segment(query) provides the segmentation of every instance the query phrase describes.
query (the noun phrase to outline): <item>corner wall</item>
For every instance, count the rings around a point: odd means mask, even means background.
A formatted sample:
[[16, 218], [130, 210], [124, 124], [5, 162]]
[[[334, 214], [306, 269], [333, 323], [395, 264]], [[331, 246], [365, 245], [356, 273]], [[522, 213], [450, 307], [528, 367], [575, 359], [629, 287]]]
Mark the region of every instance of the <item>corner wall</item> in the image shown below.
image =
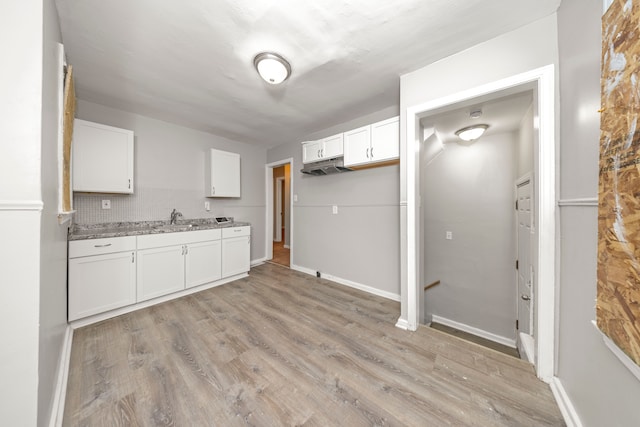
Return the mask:
[[[631, 374], [604, 344], [602, 336], [590, 322], [595, 319], [597, 245], [597, 208], [599, 139], [601, 28], [602, 2], [598, 0], [563, 0], [558, 13], [558, 28], [560, 57], [561, 173], [560, 199], [561, 243], [561, 258], [559, 308], [559, 331], [557, 375], [582, 424], [586, 427], [638, 425], [639, 417], [640, 381]], [[585, 205], [580, 199], [592, 200], [591, 204]]]

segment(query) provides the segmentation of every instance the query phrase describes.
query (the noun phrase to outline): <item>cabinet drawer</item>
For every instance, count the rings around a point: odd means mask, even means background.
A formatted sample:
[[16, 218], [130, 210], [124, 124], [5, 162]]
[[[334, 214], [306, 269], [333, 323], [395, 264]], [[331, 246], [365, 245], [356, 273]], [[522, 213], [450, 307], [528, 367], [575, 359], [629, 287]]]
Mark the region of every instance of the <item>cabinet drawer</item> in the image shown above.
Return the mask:
[[221, 233], [220, 229], [213, 229], [207, 230], [190, 231], [167, 233], [147, 235], [137, 236], [137, 249], [144, 249], [176, 245], [186, 244], [205, 241], [218, 240], [221, 238]]
[[250, 227], [248, 226], [243, 226], [241, 227], [234, 227], [226, 228], [222, 229], [222, 238], [229, 238], [233, 237], [246, 236], [250, 235]]
[[119, 237], [96, 239], [81, 240], [69, 242], [69, 258], [98, 255], [111, 253], [134, 250], [136, 249], [136, 240], [135, 236], [127, 236], [123, 237]]

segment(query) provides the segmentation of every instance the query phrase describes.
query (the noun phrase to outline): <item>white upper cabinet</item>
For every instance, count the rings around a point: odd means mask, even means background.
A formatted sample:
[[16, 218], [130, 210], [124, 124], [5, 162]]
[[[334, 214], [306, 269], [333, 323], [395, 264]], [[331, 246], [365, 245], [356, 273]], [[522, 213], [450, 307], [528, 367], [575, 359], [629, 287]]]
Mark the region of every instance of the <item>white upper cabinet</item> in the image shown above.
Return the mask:
[[399, 158], [399, 116], [349, 131], [344, 133], [344, 166], [350, 166], [365, 165], [394, 160]]
[[241, 193], [240, 164], [240, 155], [236, 153], [227, 152], [215, 149], [211, 149], [207, 157], [205, 176], [205, 191], [206, 197], [240, 197]]
[[132, 194], [134, 186], [134, 135], [132, 131], [76, 119], [74, 123], [74, 130], [72, 148], [73, 191], [82, 192], [115, 193], [125, 193]]
[[343, 155], [343, 135], [342, 133], [315, 141], [303, 142], [303, 163], [309, 163], [321, 160], [335, 158]]

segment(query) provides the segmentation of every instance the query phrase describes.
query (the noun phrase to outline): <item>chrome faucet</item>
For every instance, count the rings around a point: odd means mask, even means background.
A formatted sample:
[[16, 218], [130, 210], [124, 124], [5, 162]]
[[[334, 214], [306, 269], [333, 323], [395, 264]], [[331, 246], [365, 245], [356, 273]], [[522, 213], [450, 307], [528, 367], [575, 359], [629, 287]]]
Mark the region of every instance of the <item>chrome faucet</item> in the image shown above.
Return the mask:
[[175, 224], [177, 219], [183, 217], [183, 213], [179, 212], [174, 208], [170, 216], [170, 224]]

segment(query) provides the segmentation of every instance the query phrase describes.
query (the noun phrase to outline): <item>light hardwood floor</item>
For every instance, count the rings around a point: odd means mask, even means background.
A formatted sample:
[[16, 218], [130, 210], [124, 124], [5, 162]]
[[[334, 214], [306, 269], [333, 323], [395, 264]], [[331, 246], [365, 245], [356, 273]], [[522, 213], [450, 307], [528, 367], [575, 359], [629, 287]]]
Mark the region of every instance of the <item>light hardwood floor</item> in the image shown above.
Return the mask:
[[75, 330], [64, 419], [65, 426], [281, 426], [292, 425], [319, 426], [552, 426], [565, 425], [548, 386], [536, 379], [531, 364], [426, 327], [412, 333], [395, 328], [400, 304], [272, 264], [266, 264], [252, 269], [248, 278]]

